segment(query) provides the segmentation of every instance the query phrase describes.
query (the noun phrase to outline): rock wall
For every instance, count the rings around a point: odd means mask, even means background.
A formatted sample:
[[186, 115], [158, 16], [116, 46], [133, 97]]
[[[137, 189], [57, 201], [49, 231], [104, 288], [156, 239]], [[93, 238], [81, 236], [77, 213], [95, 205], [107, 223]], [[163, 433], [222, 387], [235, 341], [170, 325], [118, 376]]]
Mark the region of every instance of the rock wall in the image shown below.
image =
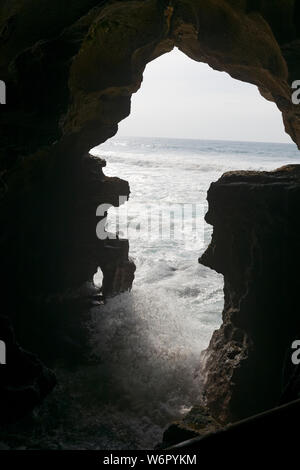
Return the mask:
[[299, 307], [299, 292], [300, 284], [297, 268], [300, 258], [299, 242], [300, 226], [298, 211], [300, 200], [300, 165], [290, 165], [271, 172], [232, 172], [224, 174], [217, 182], [212, 184], [208, 193], [209, 210], [205, 218], [214, 228], [211, 244], [200, 259], [201, 263], [224, 275], [224, 291], [225, 301], [222, 326], [214, 333], [206, 352], [203, 372], [205, 379], [204, 389], [206, 402], [211, 413], [223, 422], [232, 422], [274, 407], [279, 403], [284, 385], [284, 369], [286, 361], [291, 365], [292, 342], [299, 337], [300, 330]]
[[[232, 77], [257, 85], [265, 98], [274, 101], [282, 113], [286, 129], [296, 143], [300, 146], [300, 108], [291, 103], [291, 82], [300, 77], [299, 53], [300, 49], [299, 5], [296, 0], [270, 2], [266, 0], [253, 1], [239, 0], [134, 0], [130, 1], [78, 0], [67, 7], [59, 0], [2, 0], [0, 8], [0, 78], [7, 84], [7, 105], [1, 106], [0, 183], [0, 209], [1, 231], [0, 236], [2, 303], [3, 312], [12, 318], [18, 337], [29, 347], [39, 352], [32, 326], [38, 324], [37, 331], [47, 337], [46, 320], [49, 298], [54, 299], [90, 280], [99, 265], [104, 273], [104, 289], [109, 295], [129, 287], [133, 278], [134, 267], [128, 258], [128, 243], [115, 241], [115, 251], [98, 240], [95, 235], [97, 220], [95, 212], [98, 204], [110, 202], [116, 206], [119, 193], [129, 194], [128, 184], [117, 178], [108, 178], [103, 175], [102, 164], [88, 155], [89, 149], [116, 134], [118, 123], [130, 114], [130, 96], [140, 88], [145, 64], [176, 46], [194, 60], [207, 63], [217, 70], [228, 72]], [[240, 214], [239, 208], [233, 205], [232, 211]]]

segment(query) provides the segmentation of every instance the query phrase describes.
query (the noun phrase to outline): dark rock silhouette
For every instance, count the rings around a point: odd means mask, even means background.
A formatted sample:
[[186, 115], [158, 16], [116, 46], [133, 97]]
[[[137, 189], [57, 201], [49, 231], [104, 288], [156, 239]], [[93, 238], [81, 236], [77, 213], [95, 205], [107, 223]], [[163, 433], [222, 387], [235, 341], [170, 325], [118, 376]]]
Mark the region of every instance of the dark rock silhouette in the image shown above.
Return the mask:
[[36, 356], [22, 349], [17, 343], [10, 322], [2, 316], [0, 316], [1, 337], [6, 346], [6, 365], [0, 365], [0, 426], [8, 424], [25, 416], [32, 408], [40, 403], [55, 386], [56, 382], [54, 373], [43, 365]]
[[300, 330], [299, 309], [299, 280], [295, 270], [300, 258], [298, 243], [300, 226], [297, 212], [300, 202], [300, 165], [290, 165], [271, 172], [237, 172], [225, 173], [217, 182], [212, 184], [208, 193], [209, 210], [205, 218], [214, 228], [211, 244], [200, 259], [201, 263], [214, 269], [224, 275], [224, 289], [225, 301], [222, 327], [214, 333], [209, 346], [204, 355], [204, 367], [202, 372], [205, 378], [204, 390], [206, 402], [211, 413], [224, 423], [236, 421], [274, 407], [280, 402], [284, 384], [283, 372], [285, 361], [291, 363], [292, 343], [297, 337]]

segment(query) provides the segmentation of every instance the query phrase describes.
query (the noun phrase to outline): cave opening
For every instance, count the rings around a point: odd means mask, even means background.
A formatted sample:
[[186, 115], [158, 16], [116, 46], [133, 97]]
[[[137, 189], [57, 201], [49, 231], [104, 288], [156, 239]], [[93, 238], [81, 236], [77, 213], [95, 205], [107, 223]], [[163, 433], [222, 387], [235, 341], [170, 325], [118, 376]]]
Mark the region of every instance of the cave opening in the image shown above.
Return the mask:
[[[208, 65], [192, 61], [177, 49], [147, 65], [141, 90], [133, 99], [131, 116], [120, 124], [117, 136], [92, 149], [91, 153], [106, 160], [105, 175], [121, 177], [129, 182], [131, 194], [128, 201], [119, 208], [112, 208], [108, 210], [107, 230], [129, 238], [130, 254], [137, 267], [132, 291], [107, 299], [106, 305], [96, 312], [93, 328], [93, 344], [98, 355], [105, 361], [109, 361], [110, 367], [105, 372], [118, 408], [143, 420], [147, 419], [147, 432], [135, 431], [135, 437], [142, 446], [152, 445], [154, 431], [181, 417], [200, 399], [202, 378], [198, 371], [201, 354], [207, 346], [214, 330], [220, 326], [223, 303], [223, 276], [199, 264], [197, 260], [210, 242], [212, 228], [203, 221], [207, 208], [206, 197], [209, 186], [225, 172], [232, 170], [271, 170], [293, 160], [296, 150], [294, 145], [285, 145], [292, 141], [285, 135], [280, 113], [276, 111], [276, 106], [262, 98], [255, 87], [232, 79], [229, 75], [210, 69]], [[188, 247], [174, 238], [149, 240], [141, 237], [141, 225], [147, 224], [149, 211], [160, 212], [163, 205], [188, 203], [200, 206], [198, 216], [202, 221], [203, 237], [197, 240], [191, 239]], [[190, 76], [194, 78], [188, 86], [182, 75]], [[177, 77], [175, 87], [170, 85], [173, 76]], [[133, 227], [131, 231], [120, 220]], [[199, 82], [204, 85], [199, 94]], [[125, 425], [132, 430], [132, 422]], [[201, 82], [201, 73], [206, 78]], [[153, 87], [153, 80], [158, 88]]]
[[[1, 380], [0, 447], [35, 449], [153, 449], [157, 443], [171, 443], [161, 437], [167, 426], [180, 442], [189, 436], [180, 433], [191, 408], [204, 390], [205, 405], [196, 426], [206, 414], [224, 425], [253, 415], [298, 396], [299, 380], [289, 382], [289, 370], [283, 379], [291, 386], [282, 397], [282, 372], [286, 354], [299, 331], [298, 296], [300, 173], [297, 148], [285, 144], [281, 121], [274, 104], [280, 109], [286, 131], [300, 148], [300, 107], [291, 99], [292, 83], [300, 78], [299, 61], [300, 1], [167, 0], [121, 1], [78, 0], [66, 10], [60, 2], [4, 1], [0, 10], [1, 60], [0, 95], [3, 138], [1, 142], [2, 304], [0, 362], [8, 362], [10, 372]], [[285, 412], [272, 414], [264, 427], [256, 420], [246, 439], [239, 424], [233, 437], [234, 444], [251, 441], [253, 435], [265, 445], [264, 434], [271, 434], [282, 449], [284, 436], [290, 436], [298, 408], [292, 406], [285, 422]], [[99, 221], [95, 206], [110, 203], [117, 207], [119, 195], [128, 196], [130, 183], [131, 197], [118, 209], [109, 208], [107, 224], [119, 236], [105, 241], [94, 235]], [[165, 238], [149, 240], [140, 236], [149, 213], [163, 211], [172, 206], [161, 229], [172, 226]], [[190, 229], [200, 220], [199, 238], [187, 235], [187, 245], [178, 237], [183, 220]], [[204, 372], [200, 369], [201, 351], [210, 343]], [[118, 223], [126, 213], [132, 229], [128, 234]], [[132, 290], [128, 291], [135, 269], [128, 258], [129, 246], [137, 268]], [[272, 172], [241, 172], [246, 169], [269, 170], [290, 163], [294, 164]], [[12, 419], [7, 443], [1, 431]], [[220, 438], [231, 447], [230, 430]], [[212, 336], [212, 331], [220, 325], [223, 302], [223, 324]], [[203, 433], [215, 431], [208, 424]], [[212, 449], [219, 437], [212, 435]], [[185, 213], [185, 205], [194, 209]]]

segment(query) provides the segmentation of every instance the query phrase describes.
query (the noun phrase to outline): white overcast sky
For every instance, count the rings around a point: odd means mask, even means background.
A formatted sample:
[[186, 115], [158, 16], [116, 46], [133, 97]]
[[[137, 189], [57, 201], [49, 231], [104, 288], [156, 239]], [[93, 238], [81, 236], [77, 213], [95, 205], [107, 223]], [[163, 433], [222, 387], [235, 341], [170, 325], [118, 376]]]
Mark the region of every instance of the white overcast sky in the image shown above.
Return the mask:
[[119, 136], [167, 137], [204, 139], [276, 142], [291, 142], [290, 137], [285, 133], [282, 121], [281, 114], [275, 104], [269, 102], [262, 98], [255, 86], [235, 80], [225, 73], [215, 71], [207, 65], [193, 61], [176, 49], [160, 57], [147, 65], [144, 75], [144, 79], [140, 89], [132, 98], [131, 115], [119, 124]]

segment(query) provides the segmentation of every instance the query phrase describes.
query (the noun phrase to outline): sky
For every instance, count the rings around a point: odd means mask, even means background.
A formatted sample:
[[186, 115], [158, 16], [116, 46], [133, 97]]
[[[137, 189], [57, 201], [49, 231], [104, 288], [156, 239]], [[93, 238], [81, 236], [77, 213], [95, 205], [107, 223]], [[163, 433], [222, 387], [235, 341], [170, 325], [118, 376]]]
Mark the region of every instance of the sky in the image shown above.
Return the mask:
[[146, 68], [142, 85], [140, 89], [132, 98], [131, 115], [119, 124], [119, 130], [118, 135], [125, 136], [166, 137], [204, 139], [273, 142], [291, 142], [290, 137], [285, 133], [281, 115], [276, 105], [264, 99], [259, 93], [255, 86], [234, 79], [224, 72], [215, 71], [205, 64], [194, 61], [175, 48], [174, 50], [149, 63]]

